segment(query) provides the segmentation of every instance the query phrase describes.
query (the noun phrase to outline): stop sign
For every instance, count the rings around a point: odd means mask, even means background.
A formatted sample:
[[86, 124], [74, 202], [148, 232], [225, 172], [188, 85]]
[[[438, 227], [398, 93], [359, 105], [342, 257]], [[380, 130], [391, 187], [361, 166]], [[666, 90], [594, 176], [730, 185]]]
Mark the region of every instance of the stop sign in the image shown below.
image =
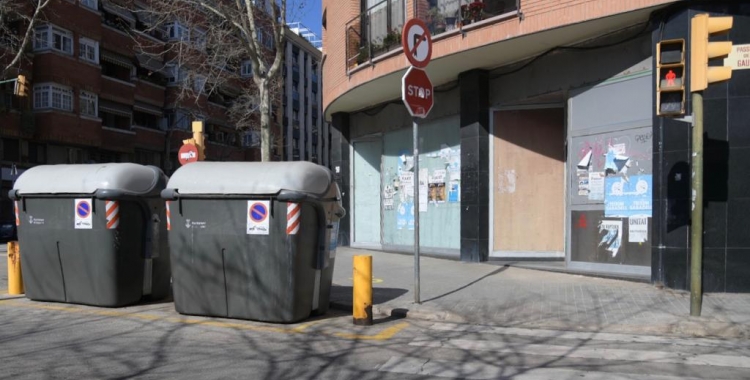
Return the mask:
[[187, 164], [198, 161], [198, 151], [195, 145], [191, 144], [185, 144], [178, 150], [178, 160], [182, 166]]
[[407, 109], [412, 117], [416, 117], [423, 118], [427, 116], [434, 104], [434, 96], [432, 83], [426, 73], [421, 69], [414, 67], [410, 67], [402, 79], [402, 99]]

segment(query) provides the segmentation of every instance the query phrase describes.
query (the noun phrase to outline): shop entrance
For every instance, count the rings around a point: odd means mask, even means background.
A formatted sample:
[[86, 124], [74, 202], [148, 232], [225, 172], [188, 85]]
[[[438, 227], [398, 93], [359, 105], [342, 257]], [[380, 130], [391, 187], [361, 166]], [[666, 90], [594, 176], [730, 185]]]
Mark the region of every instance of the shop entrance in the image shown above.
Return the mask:
[[492, 144], [494, 149], [493, 182], [492, 186], [494, 201], [493, 257], [564, 257], [565, 209], [565, 113], [563, 108], [547, 108], [503, 111], [494, 112], [494, 135]]
[[380, 196], [382, 141], [378, 140], [366, 140], [354, 142], [353, 196], [354, 200], [353, 227], [353, 245], [380, 247], [381, 241], [381, 217]]

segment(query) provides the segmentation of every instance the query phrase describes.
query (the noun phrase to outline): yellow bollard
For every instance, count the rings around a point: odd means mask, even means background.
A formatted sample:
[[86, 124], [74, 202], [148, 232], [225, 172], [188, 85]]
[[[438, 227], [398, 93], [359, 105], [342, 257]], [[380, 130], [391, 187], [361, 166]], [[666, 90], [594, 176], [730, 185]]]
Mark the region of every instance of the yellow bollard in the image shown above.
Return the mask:
[[372, 307], [372, 256], [368, 255], [358, 255], [353, 257], [353, 324], [368, 326], [373, 324]]
[[24, 294], [21, 267], [19, 242], [13, 241], [8, 243], [7, 247], [8, 251], [7, 265], [8, 267], [8, 294], [13, 295]]

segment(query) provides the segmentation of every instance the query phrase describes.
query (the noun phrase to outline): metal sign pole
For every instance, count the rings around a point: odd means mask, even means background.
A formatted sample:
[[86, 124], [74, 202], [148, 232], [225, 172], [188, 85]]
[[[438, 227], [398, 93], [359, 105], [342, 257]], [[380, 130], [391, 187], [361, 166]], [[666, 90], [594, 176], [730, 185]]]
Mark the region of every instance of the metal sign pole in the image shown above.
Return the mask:
[[419, 142], [417, 117], [413, 117], [413, 148], [414, 176], [416, 184], [414, 187], [414, 203], [412, 209], [414, 213], [414, 273], [415, 277], [414, 290], [415, 303], [420, 304], [420, 229], [419, 218], [420, 214], [419, 205], [420, 204], [419, 195], [420, 180], [419, 175]]

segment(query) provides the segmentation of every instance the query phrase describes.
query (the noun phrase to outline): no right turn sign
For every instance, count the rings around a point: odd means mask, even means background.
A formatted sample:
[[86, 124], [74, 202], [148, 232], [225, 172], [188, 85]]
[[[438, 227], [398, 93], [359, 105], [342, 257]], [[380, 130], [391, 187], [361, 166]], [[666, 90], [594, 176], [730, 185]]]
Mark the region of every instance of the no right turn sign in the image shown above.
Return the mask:
[[402, 33], [402, 45], [405, 56], [412, 66], [420, 68], [426, 67], [430, 61], [432, 53], [432, 44], [430, 32], [424, 22], [419, 19], [410, 19], [405, 23]]

